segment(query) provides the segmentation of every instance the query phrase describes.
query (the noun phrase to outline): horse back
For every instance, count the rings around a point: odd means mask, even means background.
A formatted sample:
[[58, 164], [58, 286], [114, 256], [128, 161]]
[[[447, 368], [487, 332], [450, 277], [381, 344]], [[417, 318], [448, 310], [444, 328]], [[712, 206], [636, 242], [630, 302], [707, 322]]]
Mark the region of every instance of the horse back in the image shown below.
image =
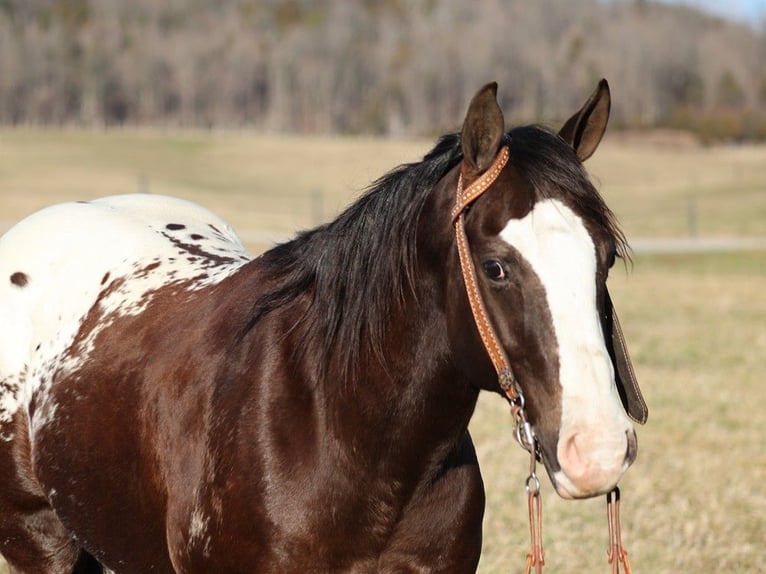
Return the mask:
[[[0, 446], [18, 466], [9, 475], [20, 483], [7, 486], [48, 501], [68, 527], [73, 527], [83, 509], [97, 504], [98, 512], [85, 512], [96, 519], [75, 526], [82, 545], [103, 548], [99, 535], [117, 520], [142, 526], [131, 536], [109, 538], [113, 555], [136, 555], [136, 544], [147, 552], [141, 568], [164, 570], [161, 557], [167, 555], [162, 510], [167, 506], [168, 488], [165, 482], [169, 464], [179, 466], [179, 476], [193, 477], [194, 468], [182, 468], [203, 463], [185, 447], [206, 417], [200, 411], [205, 400], [189, 395], [178, 372], [194, 368], [193, 346], [180, 343], [193, 339], [197, 302], [251, 259], [227, 224], [203, 208], [187, 202], [155, 196], [117, 196], [88, 203], [68, 203], [43, 210], [21, 222], [0, 239]], [[165, 450], [174, 452], [173, 461], [160, 462]], [[162, 408], [177, 415], [162, 420]], [[162, 448], [176, 436], [174, 448]], [[155, 360], [160, 355], [176, 360]]]

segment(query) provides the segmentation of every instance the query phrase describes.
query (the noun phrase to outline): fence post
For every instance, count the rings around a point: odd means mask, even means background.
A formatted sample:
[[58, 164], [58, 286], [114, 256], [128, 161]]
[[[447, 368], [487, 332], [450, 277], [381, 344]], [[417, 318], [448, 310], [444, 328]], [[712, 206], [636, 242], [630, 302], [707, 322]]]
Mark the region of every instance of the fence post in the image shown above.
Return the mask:
[[687, 201], [687, 219], [688, 233], [690, 238], [696, 238], [698, 233], [698, 223], [697, 200], [696, 196], [690, 195]]
[[314, 189], [311, 193], [311, 215], [313, 226], [320, 226], [324, 221], [323, 196], [322, 191]]

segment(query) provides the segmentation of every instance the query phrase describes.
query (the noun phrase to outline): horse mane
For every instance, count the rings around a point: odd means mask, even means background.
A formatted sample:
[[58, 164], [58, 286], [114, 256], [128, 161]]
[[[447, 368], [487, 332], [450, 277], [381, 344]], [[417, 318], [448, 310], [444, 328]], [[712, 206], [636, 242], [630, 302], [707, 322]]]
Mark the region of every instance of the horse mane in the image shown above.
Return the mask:
[[[259, 259], [276, 279], [274, 286], [257, 299], [249, 324], [254, 325], [260, 317], [288, 303], [304, 293], [310, 293], [310, 308], [299, 325], [307, 342], [319, 342], [324, 363], [329, 362], [336, 349], [342, 349], [341, 377], [348, 377], [366, 345], [383, 361], [383, 342], [387, 324], [409, 293], [416, 296], [417, 274], [417, 229], [421, 211], [432, 189], [462, 158], [458, 134], [449, 134], [442, 137], [422, 161], [400, 165], [372, 183], [361, 197], [330, 223], [301, 233], [297, 237], [266, 252]], [[304, 352], [309, 345], [301, 345]]]
[[[310, 307], [295, 328], [300, 329], [305, 343], [300, 347], [305, 353], [312, 342], [319, 345], [321, 370], [339, 353], [341, 378], [348, 378], [364, 350], [372, 351], [384, 365], [383, 342], [390, 319], [408, 295], [417, 297], [417, 232], [421, 211], [432, 189], [462, 158], [459, 133], [451, 133], [442, 137], [422, 161], [401, 165], [372, 183], [361, 197], [331, 222], [304, 232], [264, 253], [258, 260], [265, 265], [272, 286], [256, 300], [247, 328], [256, 324], [260, 318], [305, 294], [310, 294]], [[584, 168], [569, 145], [547, 128], [532, 125], [514, 128], [505, 135], [504, 143], [510, 147], [512, 162], [542, 198], [565, 192], [580, 209], [611, 234], [621, 256], [627, 255], [627, 245], [614, 216], [590, 181]]]

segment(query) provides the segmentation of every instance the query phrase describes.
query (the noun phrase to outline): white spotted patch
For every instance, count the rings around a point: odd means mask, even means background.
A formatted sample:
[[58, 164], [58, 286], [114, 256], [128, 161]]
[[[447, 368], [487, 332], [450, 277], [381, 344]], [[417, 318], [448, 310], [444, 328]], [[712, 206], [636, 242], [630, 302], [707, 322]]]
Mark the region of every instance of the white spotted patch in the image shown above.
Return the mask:
[[0, 238], [0, 436], [8, 437], [8, 424], [22, 404], [28, 408], [34, 395], [36, 407], [32, 430], [46, 424], [55, 416], [56, 406], [48, 398], [53, 371], [74, 368], [90, 353], [96, 334], [109, 323], [100, 324], [78, 348], [78, 353], [62, 362], [89, 311], [96, 304], [101, 315], [114, 317], [140, 313], [148, 304], [151, 294], [160, 287], [177, 284], [191, 291], [215, 284], [234, 273], [251, 258], [229, 225], [211, 212], [193, 203], [163, 196], [137, 194], [111, 197], [85, 203], [67, 203], [45, 209], [25, 219]]
[[[632, 427], [623, 410], [615, 384], [613, 366], [605, 343], [597, 305], [596, 277], [597, 263], [595, 246], [581, 218], [559, 200], [549, 199], [537, 203], [529, 214], [522, 218], [510, 220], [501, 233], [501, 238], [520, 252], [540, 278], [551, 314], [559, 352], [559, 381], [562, 391], [560, 438], [577, 434], [594, 438], [586, 444], [588, 451], [579, 454], [595, 457], [595, 465], [615, 465], [611, 459], [623, 461], [626, 445], [626, 431]], [[579, 495], [576, 486], [570, 485], [571, 494]], [[559, 477], [559, 482], [567, 484], [567, 477]]]

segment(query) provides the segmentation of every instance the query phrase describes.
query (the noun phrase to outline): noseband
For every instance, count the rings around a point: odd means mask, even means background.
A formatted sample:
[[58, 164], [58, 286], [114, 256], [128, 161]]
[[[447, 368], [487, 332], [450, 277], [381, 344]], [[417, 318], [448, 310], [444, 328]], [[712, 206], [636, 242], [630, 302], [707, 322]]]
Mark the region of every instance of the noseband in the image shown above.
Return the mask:
[[[537, 460], [542, 458], [531, 426], [526, 417], [524, 395], [511, 367], [508, 357], [492, 325], [479, 289], [476, 272], [471, 256], [465, 226], [465, 212], [470, 205], [492, 186], [508, 162], [511, 150], [504, 145], [490, 167], [477, 179], [467, 187], [463, 188], [463, 174], [459, 175], [456, 194], [456, 202], [451, 214], [455, 232], [461, 270], [472, 314], [481, 339], [497, 374], [499, 385], [510, 404], [514, 425], [514, 432], [517, 442], [530, 453], [530, 471], [525, 484], [528, 501], [531, 547], [526, 559], [525, 574], [531, 573], [533, 566], [536, 573], [542, 573], [544, 564], [542, 529], [542, 506], [539, 480], [535, 471]], [[631, 570], [626, 551], [621, 543], [619, 520], [619, 488], [615, 487], [613, 504], [611, 491], [607, 496], [607, 507], [609, 534], [608, 558], [614, 574], [619, 574], [621, 563], [626, 574], [630, 574]]]

